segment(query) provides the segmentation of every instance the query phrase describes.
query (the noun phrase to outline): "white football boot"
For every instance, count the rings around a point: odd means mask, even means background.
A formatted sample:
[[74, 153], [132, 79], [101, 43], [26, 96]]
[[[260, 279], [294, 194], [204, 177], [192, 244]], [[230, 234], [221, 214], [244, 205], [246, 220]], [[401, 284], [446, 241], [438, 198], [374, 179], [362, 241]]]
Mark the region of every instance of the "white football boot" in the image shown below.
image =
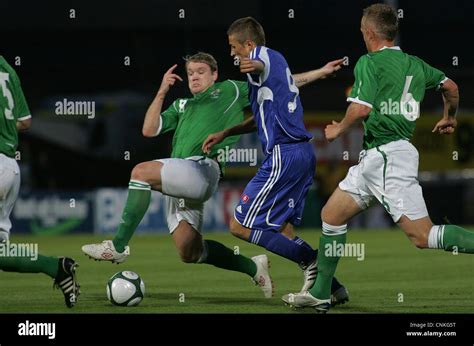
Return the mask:
[[316, 280], [317, 274], [317, 259], [315, 259], [315, 260], [305, 267], [301, 266], [299, 266], [303, 269], [304, 279], [304, 283], [302, 288], [300, 292], [302, 293], [310, 290], [314, 284]]
[[257, 271], [256, 275], [252, 279], [254, 283], [260, 287], [264, 294], [265, 298], [270, 298], [274, 296], [274, 285], [269, 273], [270, 262], [269, 261], [267, 255], [263, 254], [264, 255], [255, 256], [251, 258], [255, 263], [257, 267]]
[[317, 313], [326, 313], [331, 306], [331, 299], [318, 299], [311, 295], [311, 293], [307, 291], [303, 292], [286, 294], [281, 298], [285, 303], [291, 307], [296, 309], [301, 308], [305, 308], [310, 307], [315, 309]]
[[117, 252], [113, 244], [112, 240], [106, 240], [101, 243], [93, 244], [89, 244], [82, 246], [82, 251], [88, 256], [93, 259], [103, 261], [110, 261], [113, 263], [120, 263], [124, 262], [126, 258], [130, 255], [130, 250], [129, 246], [126, 246], [124, 252], [121, 253]]

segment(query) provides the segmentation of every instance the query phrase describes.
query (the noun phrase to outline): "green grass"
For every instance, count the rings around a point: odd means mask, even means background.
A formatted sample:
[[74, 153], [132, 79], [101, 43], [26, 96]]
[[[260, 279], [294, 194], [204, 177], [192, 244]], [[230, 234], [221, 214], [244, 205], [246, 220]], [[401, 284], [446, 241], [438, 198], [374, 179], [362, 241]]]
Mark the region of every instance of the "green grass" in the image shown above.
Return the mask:
[[[214, 313], [313, 313], [309, 311], [296, 312], [287, 308], [280, 300], [281, 295], [300, 290], [302, 282], [302, 272], [295, 264], [268, 252], [272, 265], [271, 273], [276, 286], [276, 298], [265, 300], [259, 288], [251, 283], [250, 278], [244, 274], [222, 270], [208, 265], [181, 263], [170, 236], [158, 235], [136, 236], [131, 243], [131, 255], [125, 263], [118, 265], [107, 262], [95, 262], [85, 257], [80, 250], [82, 244], [101, 241], [103, 237], [91, 236], [34, 237], [13, 235], [12, 242], [37, 242], [41, 253], [47, 255], [66, 255], [77, 259], [80, 264], [78, 275], [82, 293], [77, 306], [70, 310], [64, 306], [62, 293], [52, 289], [52, 280], [43, 274], [0, 273], [0, 312], [5, 313]], [[348, 234], [348, 242], [365, 243], [365, 260], [359, 261], [355, 258], [341, 258], [336, 275], [350, 290], [350, 303], [331, 309], [330, 313], [472, 313], [474, 309], [474, 256], [462, 254], [455, 255], [441, 251], [416, 249], [399, 230], [367, 231], [352, 231]], [[137, 307], [116, 307], [107, 302], [105, 285], [109, 277], [119, 270], [131, 270], [140, 274], [145, 282], [146, 288], [145, 300]], [[239, 246], [242, 254], [250, 256], [266, 253], [264, 249], [237, 239], [226, 233], [208, 233], [206, 238], [220, 241], [230, 247]], [[315, 246], [320, 232], [306, 231], [298, 234]], [[184, 294], [185, 302], [179, 302], [180, 294]], [[403, 294], [403, 302], [399, 302], [399, 294]]]

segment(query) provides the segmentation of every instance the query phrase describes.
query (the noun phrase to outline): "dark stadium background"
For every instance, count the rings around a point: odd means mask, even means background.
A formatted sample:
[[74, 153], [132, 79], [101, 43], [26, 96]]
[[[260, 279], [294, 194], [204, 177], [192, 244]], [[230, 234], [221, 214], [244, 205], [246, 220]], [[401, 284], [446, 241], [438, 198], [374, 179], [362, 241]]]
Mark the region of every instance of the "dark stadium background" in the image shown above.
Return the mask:
[[[103, 187], [127, 187], [131, 169], [139, 162], [169, 156], [172, 133], [152, 140], [143, 138], [140, 131], [144, 114], [159, 87], [163, 73], [174, 63], [179, 63], [177, 72], [184, 77], [183, 56], [202, 50], [213, 54], [219, 62], [220, 79], [243, 79], [229, 55], [226, 32], [228, 26], [235, 18], [250, 15], [262, 22], [266, 32], [268, 46], [280, 51], [286, 56], [293, 73], [319, 67], [329, 60], [345, 56], [350, 57], [350, 65], [341, 70], [336, 77], [301, 89], [301, 98], [308, 117], [313, 118], [322, 113], [342, 115], [346, 108], [345, 95], [353, 80], [353, 67], [358, 58], [366, 52], [359, 27], [362, 9], [377, 1], [243, 1], [235, 2], [211, 0], [203, 1], [74, 1], [67, 3], [56, 1], [41, 2], [11, 1], [3, 0], [0, 4], [0, 53], [13, 65], [20, 77], [33, 117], [32, 128], [20, 138], [22, 191], [41, 191], [45, 193], [90, 190]], [[469, 36], [474, 18], [474, 1], [433, 2], [400, 0], [390, 2], [403, 10], [399, 41], [404, 51], [421, 57], [457, 82], [461, 91], [461, 114], [472, 116], [474, 107], [474, 61]], [[474, 223], [474, 213], [471, 201], [474, 194], [473, 173], [467, 170], [443, 170], [440, 157], [440, 170], [429, 169], [422, 180], [427, 201], [435, 220], [447, 217], [450, 222]], [[54, 113], [54, 102], [64, 99], [96, 101], [96, 119], [77, 116], [61, 116]], [[322, 191], [336, 179], [335, 162], [320, 162], [325, 174], [317, 177], [319, 189], [311, 196], [313, 205], [320, 207], [326, 197]], [[474, 127], [467, 126], [456, 142], [464, 163], [463, 169], [474, 160]], [[441, 95], [428, 91], [421, 112], [441, 115]], [[255, 171], [237, 169], [226, 178], [227, 182], [244, 184]], [[178, 97], [189, 95], [186, 82], [174, 87], [166, 99], [165, 106]], [[21, 57], [21, 66], [14, 65], [15, 57]], [[179, 9], [185, 9], [185, 18], [179, 18]], [[130, 66], [124, 66], [124, 57], [130, 57]], [[458, 56], [459, 64], [453, 67], [453, 56]], [[294, 19], [287, 18], [290, 9], [294, 10]], [[130, 152], [130, 160], [123, 159], [125, 151]], [[75, 9], [75, 18], [70, 18], [71, 9]], [[366, 226], [368, 221], [361, 219], [361, 225]]]

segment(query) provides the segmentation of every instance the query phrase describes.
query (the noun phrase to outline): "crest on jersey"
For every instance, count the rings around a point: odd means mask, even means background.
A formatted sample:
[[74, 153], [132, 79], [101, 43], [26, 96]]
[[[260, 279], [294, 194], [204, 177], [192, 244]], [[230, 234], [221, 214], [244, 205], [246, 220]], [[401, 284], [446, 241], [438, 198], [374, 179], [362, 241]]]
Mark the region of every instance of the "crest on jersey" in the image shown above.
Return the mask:
[[213, 99], [217, 99], [220, 95], [221, 90], [220, 89], [216, 89], [210, 93], [210, 97]]
[[179, 100], [178, 111], [180, 112], [184, 112], [184, 109], [186, 104], [188, 100], [186, 99], [181, 99]]

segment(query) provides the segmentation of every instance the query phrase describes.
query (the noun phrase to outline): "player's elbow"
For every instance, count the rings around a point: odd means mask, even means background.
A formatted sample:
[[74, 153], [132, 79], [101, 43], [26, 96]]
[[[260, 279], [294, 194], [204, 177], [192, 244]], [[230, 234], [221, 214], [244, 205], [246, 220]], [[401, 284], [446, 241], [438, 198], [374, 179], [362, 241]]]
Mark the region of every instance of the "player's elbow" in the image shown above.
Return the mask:
[[365, 105], [359, 105], [358, 110], [358, 114], [357, 112], [358, 118], [365, 119], [370, 113], [372, 109], [372, 108]]
[[153, 129], [147, 128], [144, 127], [142, 130], [142, 135], [145, 137], [149, 138], [157, 136], [157, 131], [155, 130], [156, 131], [151, 130]]
[[28, 118], [30, 119], [22, 120], [17, 122], [17, 128], [19, 131], [23, 131], [29, 129], [31, 125], [31, 118]]
[[459, 90], [458, 86], [453, 80], [449, 79], [443, 83], [441, 89], [444, 95], [455, 95], [457, 96], [459, 94]]
[[347, 114], [352, 117], [355, 119], [353, 120], [365, 119], [370, 113], [372, 109], [372, 108], [366, 105], [360, 103], [352, 102], [349, 107]]

